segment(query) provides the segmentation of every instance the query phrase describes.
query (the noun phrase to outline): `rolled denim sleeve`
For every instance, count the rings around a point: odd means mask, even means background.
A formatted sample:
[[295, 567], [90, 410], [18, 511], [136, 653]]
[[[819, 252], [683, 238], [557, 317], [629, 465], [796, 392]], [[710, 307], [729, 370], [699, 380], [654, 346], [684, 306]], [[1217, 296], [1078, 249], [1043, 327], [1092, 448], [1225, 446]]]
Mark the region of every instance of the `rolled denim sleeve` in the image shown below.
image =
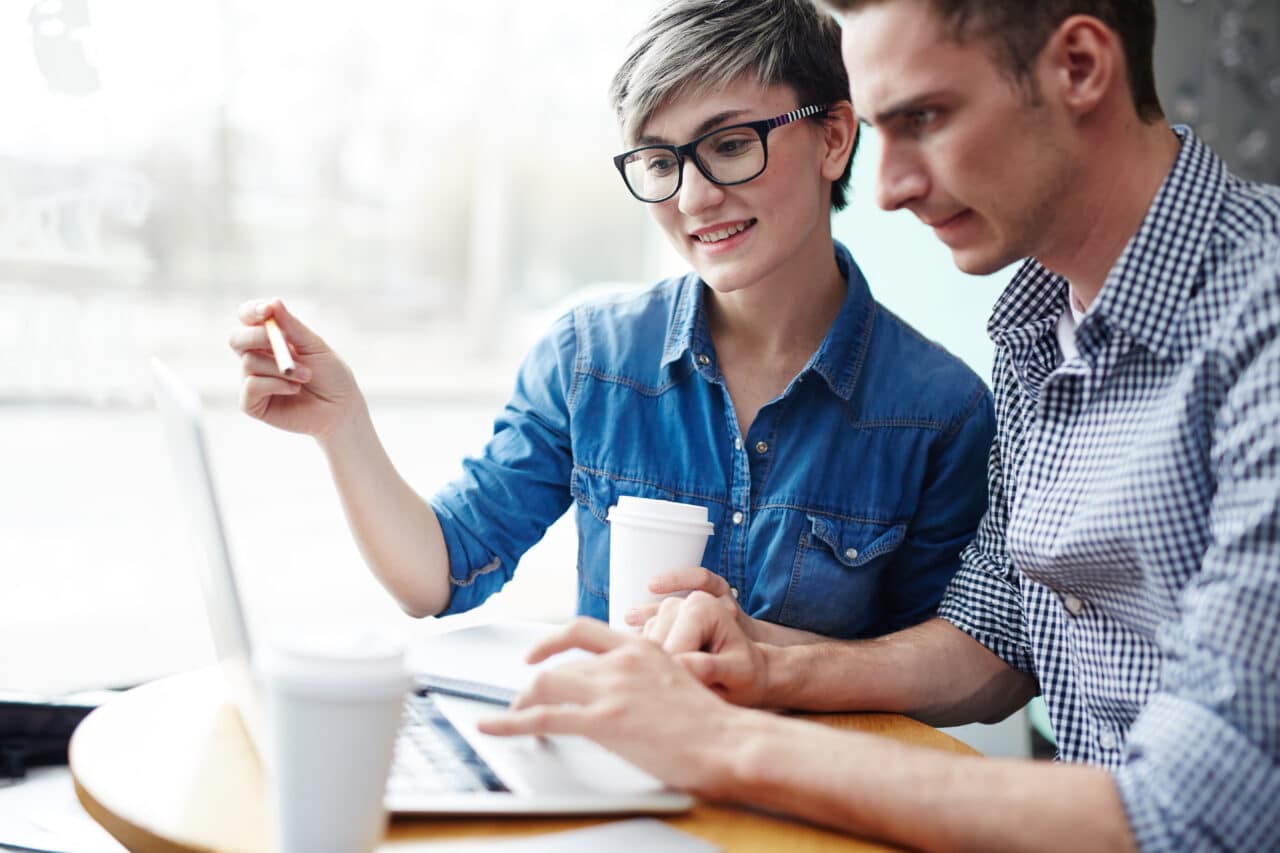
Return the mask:
[[1150, 851], [1195, 849], [1280, 850], [1280, 339], [1280, 281], [1273, 281], [1264, 298], [1256, 301], [1231, 337], [1240, 347], [1215, 365], [1220, 374], [1234, 376], [1215, 420], [1211, 462], [1216, 474], [1216, 489], [1209, 510], [1210, 543], [1198, 573], [1180, 592], [1178, 620], [1159, 627], [1157, 638], [1163, 661], [1159, 688], [1133, 724], [1127, 740], [1125, 762], [1116, 772], [1117, 784], [1140, 849]]
[[978, 382], [966, 405], [953, 426], [931, 454], [927, 485], [923, 489], [915, 515], [894, 567], [894, 582], [886, 591], [887, 621], [883, 633], [911, 626], [933, 615], [951, 579], [959, 569], [961, 552], [972, 539], [987, 506], [986, 465], [995, 430], [995, 418], [990, 391]]
[[[988, 504], [972, 542], [961, 552], [959, 569], [948, 586], [938, 611], [939, 616], [972, 637], [1014, 668], [1034, 674], [1034, 661], [1024, 619], [1022, 594], [1006, 545], [1005, 536], [1009, 518], [1003, 466], [1002, 444], [1019, 440], [1017, 436], [999, 433], [991, 444], [987, 467]], [[995, 372], [995, 397], [1007, 406], [1017, 405], [1016, 382], [1003, 353], [997, 356]], [[1012, 419], [1000, 418], [1002, 427]]]
[[518, 560], [569, 507], [572, 458], [569, 424], [577, 347], [573, 315], [563, 316], [523, 359], [511, 398], [495, 421], [494, 432], [480, 456], [464, 460], [462, 475], [429, 499], [440, 523], [449, 554], [451, 599], [442, 615], [465, 611], [483, 602], [511, 578]]

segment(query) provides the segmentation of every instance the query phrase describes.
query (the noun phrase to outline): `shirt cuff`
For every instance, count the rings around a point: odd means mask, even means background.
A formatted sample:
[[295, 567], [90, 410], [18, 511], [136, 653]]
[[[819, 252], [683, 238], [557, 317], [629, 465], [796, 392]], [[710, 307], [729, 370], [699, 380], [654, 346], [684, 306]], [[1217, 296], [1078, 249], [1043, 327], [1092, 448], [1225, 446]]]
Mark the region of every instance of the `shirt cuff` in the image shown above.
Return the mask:
[[449, 576], [450, 599], [445, 609], [436, 615], [443, 616], [467, 611], [482, 603], [510, 579], [511, 572], [504, 567], [500, 558], [479, 546], [477, 541], [467, 535], [444, 494], [437, 494], [428, 501], [436, 515], [447, 549], [450, 567]]
[[1195, 849], [1280, 850], [1280, 766], [1232, 725], [1205, 707], [1173, 696], [1158, 694], [1150, 701], [1128, 734], [1125, 764], [1115, 772], [1115, 780], [1139, 851], [1166, 851]]
[[939, 607], [937, 615], [977, 641], [1010, 666], [1024, 672], [1035, 674], [1033, 657], [1021, 631], [1021, 610], [1019, 593], [1000, 581], [986, 577], [970, 567], [965, 567], [953, 578]]

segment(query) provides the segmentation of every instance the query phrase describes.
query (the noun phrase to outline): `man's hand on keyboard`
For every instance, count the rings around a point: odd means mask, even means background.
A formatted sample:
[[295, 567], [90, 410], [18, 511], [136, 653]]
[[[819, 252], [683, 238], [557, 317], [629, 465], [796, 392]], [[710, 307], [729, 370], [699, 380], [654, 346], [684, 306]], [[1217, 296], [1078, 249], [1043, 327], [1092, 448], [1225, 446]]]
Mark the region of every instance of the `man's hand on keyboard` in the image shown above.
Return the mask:
[[536, 648], [530, 655], [531, 662], [573, 647], [596, 653], [595, 657], [574, 661], [538, 674], [528, 688], [518, 696], [507, 715], [481, 722], [479, 730], [493, 735], [546, 734], [575, 734], [590, 738], [671, 785], [713, 797], [722, 796], [729, 776], [727, 763], [753, 719], [748, 713], [723, 701], [657, 646], [641, 637], [613, 632], [602, 622], [584, 617]]

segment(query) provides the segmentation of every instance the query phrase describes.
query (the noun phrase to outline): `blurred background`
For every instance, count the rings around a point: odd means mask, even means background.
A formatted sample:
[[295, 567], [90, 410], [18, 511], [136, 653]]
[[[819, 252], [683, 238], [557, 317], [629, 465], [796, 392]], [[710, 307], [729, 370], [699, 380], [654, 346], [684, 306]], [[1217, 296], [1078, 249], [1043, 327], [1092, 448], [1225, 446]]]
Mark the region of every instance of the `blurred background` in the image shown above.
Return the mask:
[[[523, 562], [516, 581], [478, 612], [444, 620], [409, 620], [370, 578], [351, 542], [321, 457], [311, 440], [273, 431], [237, 413], [238, 369], [225, 341], [245, 299], [280, 295], [351, 363], [366, 390], [385, 443], [407, 479], [425, 495], [458, 472], [461, 457], [482, 447], [523, 352], [566, 306], [592, 292], [647, 284], [684, 269], [618, 179], [609, 158], [621, 147], [605, 92], [628, 39], [655, 5], [651, 0], [450, 3], [373, 0], [357, 3], [117, 0], [16, 0], [0, 7], [0, 388], [0, 688], [46, 691], [134, 683], [212, 660], [185, 526], [149, 394], [147, 358], [159, 354], [204, 395], [209, 411], [211, 449], [232, 547], [255, 628], [374, 624], [411, 634], [494, 617], [566, 620], [574, 609], [574, 530], [563, 519]], [[1280, 181], [1280, 10], [1266, 0], [1160, 0], [1159, 86], [1170, 118], [1195, 126], [1242, 175]], [[992, 354], [984, 322], [1009, 272], [978, 279], [955, 273], [948, 254], [910, 215], [878, 212], [872, 199], [878, 140], [868, 133], [855, 167], [852, 206], [834, 221], [882, 302], [988, 376]]]

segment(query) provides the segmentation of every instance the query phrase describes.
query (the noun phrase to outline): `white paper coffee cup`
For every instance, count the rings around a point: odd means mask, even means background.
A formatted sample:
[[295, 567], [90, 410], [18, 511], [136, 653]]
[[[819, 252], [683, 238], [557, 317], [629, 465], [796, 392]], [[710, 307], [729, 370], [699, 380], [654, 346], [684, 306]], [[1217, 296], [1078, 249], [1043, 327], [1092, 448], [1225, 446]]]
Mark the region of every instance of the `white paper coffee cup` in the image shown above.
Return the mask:
[[657, 574], [701, 564], [709, 537], [714, 531], [704, 506], [636, 497], [620, 497], [617, 504], [609, 509], [607, 517], [610, 525], [609, 624], [615, 630], [639, 630], [625, 624], [626, 614], [635, 607], [655, 602], [665, 597], [651, 593], [648, 588], [650, 580]]
[[320, 852], [367, 853], [375, 848], [386, 830], [387, 816], [383, 798], [406, 693], [410, 685], [403, 644], [369, 634], [342, 638], [292, 638], [265, 648], [258, 658], [257, 669], [265, 700], [267, 746], [264, 767], [272, 800], [276, 849], [285, 853]]

